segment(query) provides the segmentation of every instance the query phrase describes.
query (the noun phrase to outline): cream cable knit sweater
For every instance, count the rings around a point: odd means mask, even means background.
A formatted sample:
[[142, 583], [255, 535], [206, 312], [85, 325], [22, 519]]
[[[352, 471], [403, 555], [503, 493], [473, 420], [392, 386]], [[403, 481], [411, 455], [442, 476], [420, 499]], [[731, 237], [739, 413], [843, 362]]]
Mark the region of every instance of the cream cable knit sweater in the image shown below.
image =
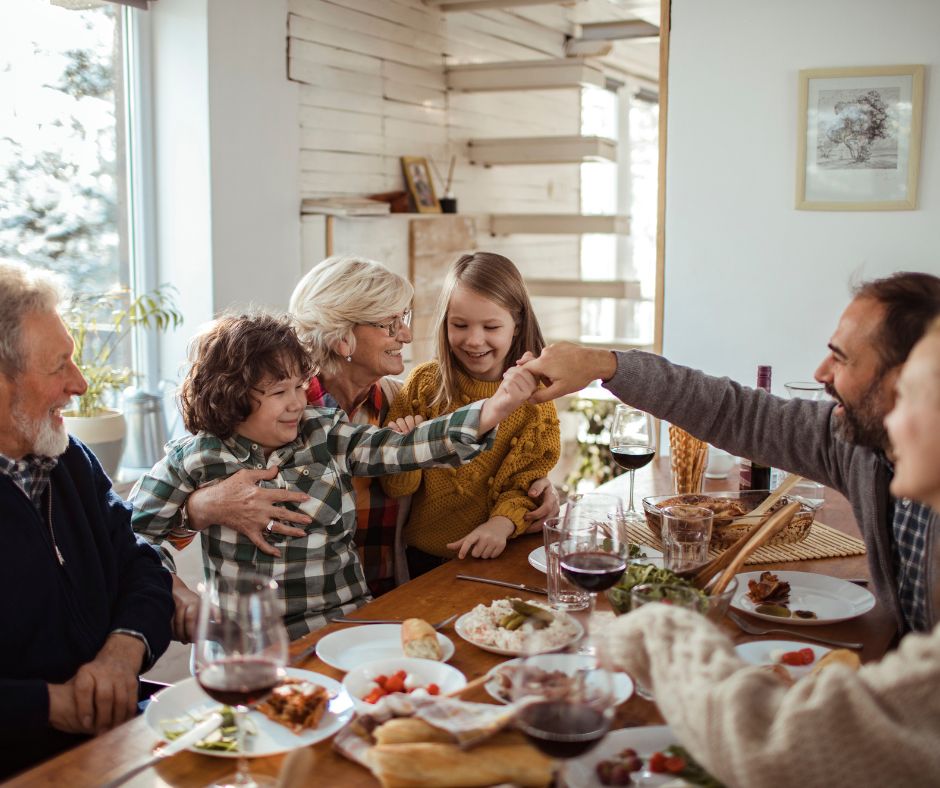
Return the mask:
[[832, 788], [940, 786], [940, 624], [926, 635], [908, 634], [895, 652], [855, 673], [837, 664], [788, 688], [766, 670], [743, 663], [734, 653], [731, 641], [705, 618], [685, 610], [651, 604], [620, 618], [598, 636], [614, 663], [654, 691], [658, 706], [680, 742], [716, 777], [733, 788]]

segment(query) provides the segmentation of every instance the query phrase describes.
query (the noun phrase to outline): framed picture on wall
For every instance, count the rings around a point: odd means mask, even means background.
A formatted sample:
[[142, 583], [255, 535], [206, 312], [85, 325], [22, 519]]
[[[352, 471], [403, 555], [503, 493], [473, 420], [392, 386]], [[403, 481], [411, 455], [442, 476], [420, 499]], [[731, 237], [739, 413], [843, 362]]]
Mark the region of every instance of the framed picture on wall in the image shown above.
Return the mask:
[[796, 208], [806, 210], [908, 210], [916, 208], [923, 102], [924, 66], [920, 65], [800, 70], [799, 75], [799, 117]]
[[409, 193], [418, 212], [425, 213], [441, 213], [441, 207], [434, 190], [427, 159], [423, 157], [415, 157], [403, 156], [401, 160], [404, 175]]

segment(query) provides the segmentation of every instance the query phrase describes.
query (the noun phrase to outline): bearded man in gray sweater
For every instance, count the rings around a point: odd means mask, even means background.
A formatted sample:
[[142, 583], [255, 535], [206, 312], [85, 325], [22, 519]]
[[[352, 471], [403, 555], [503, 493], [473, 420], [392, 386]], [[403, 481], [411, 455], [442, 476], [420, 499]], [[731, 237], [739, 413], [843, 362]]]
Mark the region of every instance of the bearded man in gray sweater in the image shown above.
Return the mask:
[[894, 405], [896, 380], [903, 362], [934, 316], [940, 314], [940, 278], [924, 273], [902, 272], [858, 286], [828, 345], [829, 352], [815, 373], [834, 401], [787, 400], [671, 363], [657, 355], [635, 351], [620, 353], [563, 343], [547, 346], [538, 358], [524, 360], [525, 366], [547, 384], [531, 400], [538, 403], [579, 390], [598, 377], [615, 396], [731, 453], [792, 472], [834, 488], [849, 499], [867, 547], [869, 565], [876, 594], [895, 617], [899, 633], [930, 630], [940, 619], [940, 515], [924, 504], [893, 498], [888, 491], [893, 474], [890, 446], [882, 421]]

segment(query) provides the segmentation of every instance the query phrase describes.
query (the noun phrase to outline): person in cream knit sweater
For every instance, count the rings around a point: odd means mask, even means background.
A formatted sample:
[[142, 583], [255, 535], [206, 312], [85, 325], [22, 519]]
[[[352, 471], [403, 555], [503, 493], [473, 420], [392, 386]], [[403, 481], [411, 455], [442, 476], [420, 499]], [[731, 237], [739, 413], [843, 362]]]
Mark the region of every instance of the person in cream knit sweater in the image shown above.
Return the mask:
[[[701, 616], [682, 609], [650, 604], [616, 621], [602, 636], [608, 659], [653, 690], [659, 708], [682, 744], [714, 775], [728, 786], [754, 788], [856, 788], [860, 786], [940, 786], [940, 624], [926, 634], [908, 633], [897, 650], [855, 672], [837, 663], [790, 686], [762, 667], [746, 666], [736, 655], [728, 638]], [[890, 490], [896, 497], [911, 497], [940, 512], [940, 323], [938, 319], [913, 350], [899, 377], [896, 406], [885, 421], [893, 449], [894, 473]]]

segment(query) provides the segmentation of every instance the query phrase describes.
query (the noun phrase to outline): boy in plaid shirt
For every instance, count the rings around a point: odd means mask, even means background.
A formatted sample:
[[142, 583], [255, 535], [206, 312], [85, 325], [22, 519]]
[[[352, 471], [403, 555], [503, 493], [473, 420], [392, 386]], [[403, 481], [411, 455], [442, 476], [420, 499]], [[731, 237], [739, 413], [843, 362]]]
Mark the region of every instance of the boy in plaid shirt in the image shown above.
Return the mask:
[[184, 522], [184, 506], [189, 493], [247, 468], [279, 468], [278, 476], [264, 485], [300, 490], [310, 498], [298, 507], [313, 518], [303, 537], [293, 538], [276, 533], [273, 519], [267, 529], [269, 540], [280, 548], [280, 556], [265, 555], [238, 532], [214, 524], [200, 533], [206, 575], [236, 576], [240, 571], [254, 571], [277, 579], [286, 607], [285, 622], [292, 640], [323, 626], [330, 617], [350, 613], [370, 599], [353, 541], [357, 521], [351, 476], [374, 476], [427, 467], [461, 465], [492, 445], [492, 429], [536, 391], [535, 378], [520, 368], [509, 369], [499, 390], [488, 399], [465, 406], [446, 417], [424, 422], [405, 435], [392, 429], [350, 424], [341, 410], [306, 408], [306, 392], [311, 373], [308, 356], [287, 319], [263, 315], [224, 317], [194, 343], [191, 355], [192, 365], [180, 393], [185, 426], [192, 434], [169, 444], [167, 456], [139, 481], [132, 493], [134, 530], [157, 547], [174, 576], [175, 618], [173, 635], [183, 642], [191, 640], [197, 598], [175, 574], [175, 564], [161, 543], [168, 541], [179, 549], [195, 537]]

